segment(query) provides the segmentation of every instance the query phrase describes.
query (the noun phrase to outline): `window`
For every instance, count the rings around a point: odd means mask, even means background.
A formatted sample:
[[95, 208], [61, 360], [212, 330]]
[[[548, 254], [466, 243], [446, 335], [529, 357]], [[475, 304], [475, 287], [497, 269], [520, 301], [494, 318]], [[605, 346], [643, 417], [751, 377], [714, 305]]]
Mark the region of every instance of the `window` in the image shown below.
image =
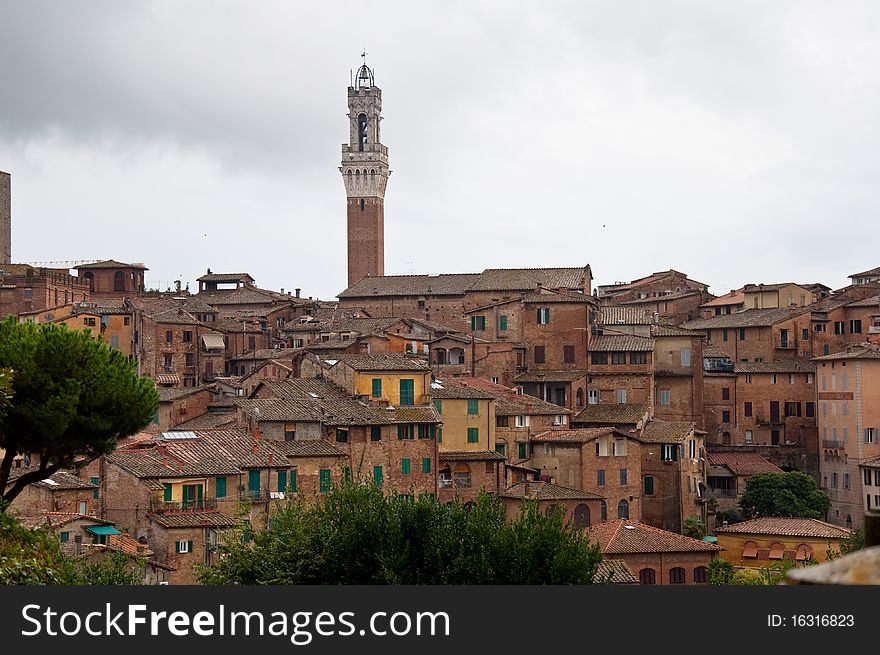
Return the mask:
[[775, 543], [771, 544], [770, 551], [768, 557], [770, 559], [783, 559], [784, 555], [784, 545], [778, 542], [773, 542]]
[[813, 401], [809, 401], [805, 403], [805, 416], [811, 418], [815, 416], [815, 405]]
[[777, 385], [777, 376], [774, 372], [770, 377], [770, 383], [775, 385], [776, 383]]
[[744, 402], [743, 408], [743, 412], [745, 417], [752, 417], [753, 413], [753, 409], [752, 402]]
[[846, 400], [842, 400], [844, 401], [841, 401], [841, 415], [848, 415], [848, 403]]
[[471, 316], [471, 331], [485, 331], [486, 317], [484, 316]]
[[591, 364], [596, 365], [608, 365], [608, 352], [591, 352]]
[[685, 572], [684, 568], [680, 567], [675, 567], [669, 570], [669, 580], [670, 584], [684, 584], [685, 580]]
[[69, 541], [70, 533], [69, 531], [65, 531], [60, 533], [60, 541], [61, 543], [65, 543]]
[[401, 423], [397, 425], [398, 436], [398, 440], [411, 440], [415, 438], [415, 432], [413, 424], [405, 424]]
[[193, 540], [176, 540], [176, 552], [179, 554], [184, 554], [192, 552], [193, 546]]
[[92, 317], [84, 317], [83, 322], [84, 326], [95, 327], [96, 325], [96, 319]]
[[373, 378], [371, 385], [371, 396], [374, 398], [382, 398], [382, 378]]
[[608, 520], [608, 513], [607, 502], [604, 500], [600, 500], [600, 518], [603, 522]]
[[671, 394], [670, 390], [666, 389], [662, 389], [658, 391], [659, 401], [660, 405], [671, 405]]
[[277, 471], [277, 491], [282, 492], [287, 491], [287, 471], [282, 469]]
[[435, 407], [438, 413], [438, 414], [442, 415], [442, 400], [438, 399], [435, 399], [434, 402]]
[[220, 498], [225, 498], [227, 493], [227, 489], [226, 485], [227, 481], [226, 477], [220, 476], [215, 479], [215, 497], [219, 499]]
[[752, 382], [752, 376], [749, 372], [745, 377], [745, 381], [747, 384], [751, 384]]
[[423, 457], [422, 460], [422, 472], [427, 474], [431, 473], [431, 457]]
[[801, 416], [801, 406], [799, 402], [786, 401], [784, 404], [784, 416], [788, 417]]
[[745, 341], [746, 339], [746, 329], [742, 326], [739, 330], [739, 340], [741, 341]]
[[293, 441], [295, 438], [295, 430], [296, 426], [295, 423], [285, 423], [284, 428], [284, 441]]
[[730, 391], [729, 387], [723, 387], [721, 391], [722, 391], [721, 398], [722, 396], [722, 400], [729, 400], [730, 398]]
[[653, 476], [646, 476], [643, 478], [644, 486], [644, 495], [649, 496], [654, 496], [654, 480]]
[[871, 484], [871, 470], [865, 468], [864, 473], [864, 484], [868, 486], [872, 485]]
[[383, 469], [381, 465], [377, 465], [373, 467], [373, 479], [376, 485], [381, 485], [383, 481]]
[[598, 469], [597, 472], [597, 485], [600, 486], [605, 486], [605, 473], [604, 469]]
[[833, 489], [837, 489], [838, 487], [838, 473], [836, 472], [832, 472], [831, 488]]
[[647, 352], [630, 352], [630, 364], [637, 365], [643, 365], [647, 363]]
[[803, 328], [802, 331], [802, 340], [806, 341], [809, 340], [809, 329], [807, 328]]
[[694, 569], [693, 574], [693, 579], [694, 583], [704, 583], [708, 582], [708, 568], [703, 566], [699, 566]]
[[681, 367], [685, 368], [689, 368], [691, 365], [691, 348], [682, 348], [680, 351], [680, 359]]
[[587, 393], [588, 397], [588, 404], [598, 404], [600, 400], [600, 390], [596, 389], [589, 389]]
[[758, 551], [758, 547], [756, 542], [752, 541], [748, 541], [744, 544], [742, 556], [744, 558], [757, 558]]
[[627, 360], [625, 352], [611, 352], [611, 364], [616, 365], [625, 365]]
[[536, 364], [545, 364], [545, 346], [534, 346], [533, 352], [534, 362]]
[[93, 499], [98, 499], [100, 490], [99, 486], [100, 484], [100, 477], [93, 476], [89, 478], [91, 483], [97, 487], [93, 491]]
[[679, 449], [677, 445], [673, 444], [662, 444], [661, 447], [661, 461], [677, 461], [678, 459]]
[[650, 568], [646, 568], [639, 571], [639, 578], [640, 584], [645, 585], [656, 585], [656, 573], [654, 569]]
[[575, 345], [563, 345], [563, 363], [575, 363]]
[[746, 444], [750, 444], [752, 443], [753, 433], [751, 430], [746, 430], [744, 439]]
[[850, 477], [849, 473], [844, 473], [843, 476], [843, 488], [845, 489], [849, 489], [850, 487]]
[[479, 428], [468, 427], [467, 432], [467, 443], [479, 443]]
[[166, 371], [170, 371], [173, 366], [173, 355], [169, 353], [165, 353], [163, 356], [163, 366]]
[[854, 334], [860, 334], [862, 331], [862, 324], [861, 320], [856, 319], [850, 321], [850, 332]]
[[184, 331], [183, 334], [183, 342], [186, 343], [192, 343], [193, 337], [193, 332], [191, 331]]
[[619, 470], [619, 478], [621, 486], [626, 486], [628, 483], [628, 471], [625, 467]]
[[844, 329], [844, 323], [841, 321], [835, 321], [834, 324], [834, 334], [837, 335], [844, 334], [845, 330]]
[[505, 457], [506, 457], [506, 444], [502, 443], [496, 443], [495, 450], [495, 452]]
[[617, 404], [626, 404], [627, 400], [627, 389], [618, 389], [616, 392]]
[[185, 353], [185, 365], [189, 367], [194, 365], [194, 353], [190, 352], [186, 352], [188, 353]]
[[724, 342], [728, 341], [728, 329], [726, 328], [725, 327], [722, 331], [722, 338]]
[[499, 315], [499, 331], [504, 331], [508, 330], [508, 315]]
[[399, 382], [400, 400], [399, 404], [402, 406], [410, 406], [414, 405], [414, 379], [401, 379]]
[[524, 427], [526, 423], [525, 420], [525, 416], [521, 415], [517, 415], [516, 417], [515, 415], [515, 427]]
[[409, 475], [411, 471], [411, 460], [408, 458], [403, 458], [401, 461], [401, 473], [404, 475]]
[[566, 416], [564, 415], [554, 415], [553, 421], [553, 425], [556, 426], [564, 426], [566, 423]]
[[475, 416], [479, 414], [479, 401], [476, 399], [467, 399], [467, 414], [470, 416]]
[[331, 481], [331, 469], [327, 468], [324, 468], [319, 470], [319, 491], [322, 493], [326, 493], [330, 491]]
[[629, 504], [627, 500], [623, 499], [622, 498], [618, 504], [618, 519], [629, 519]]
[[877, 443], [877, 428], [864, 428], [864, 443]]
[[527, 458], [527, 444], [523, 443], [518, 443], [518, 459], [523, 460]]
[[536, 320], [537, 324], [549, 324], [550, 308], [537, 308], [536, 315]]
[[173, 342], [173, 332], [172, 330], [168, 330], [166, 331], [166, 335], [165, 342], [169, 344]]
[[348, 443], [348, 429], [336, 428], [336, 443]]

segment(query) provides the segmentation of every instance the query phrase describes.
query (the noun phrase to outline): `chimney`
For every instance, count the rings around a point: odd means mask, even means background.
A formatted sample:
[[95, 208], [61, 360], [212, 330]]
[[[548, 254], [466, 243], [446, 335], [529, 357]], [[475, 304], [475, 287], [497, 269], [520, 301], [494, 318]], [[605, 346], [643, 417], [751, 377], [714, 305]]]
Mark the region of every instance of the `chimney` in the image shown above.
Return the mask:
[[82, 541], [83, 543], [82, 535], [76, 535], [74, 539], [74, 554], [79, 556], [82, 552]]
[[269, 453], [268, 456], [268, 464], [270, 467], [274, 465], [273, 453]]
[[301, 289], [299, 288], [295, 288], [295, 297], [298, 298], [300, 297]]
[[281, 288], [280, 291], [281, 294], [283, 295], [285, 291], [284, 288]]
[[255, 443], [252, 447], [252, 454], [256, 455], [257, 453], [258, 455], [258, 447]]

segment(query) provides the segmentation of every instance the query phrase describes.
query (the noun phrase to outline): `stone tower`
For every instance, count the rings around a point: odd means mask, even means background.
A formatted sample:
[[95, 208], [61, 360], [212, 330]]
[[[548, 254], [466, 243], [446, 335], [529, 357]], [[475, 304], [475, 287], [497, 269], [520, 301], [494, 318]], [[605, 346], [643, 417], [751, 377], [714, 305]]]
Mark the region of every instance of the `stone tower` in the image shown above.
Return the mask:
[[388, 163], [388, 149], [380, 143], [380, 126], [382, 101], [381, 90], [375, 86], [373, 72], [365, 63], [358, 69], [353, 86], [348, 87], [349, 144], [342, 144], [342, 157], [340, 169], [345, 186], [347, 202], [348, 287], [367, 276], [384, 276], [384, 195], [389, 174]]
[[0, 265], [11, 263], [11, 175], [0, 170]]

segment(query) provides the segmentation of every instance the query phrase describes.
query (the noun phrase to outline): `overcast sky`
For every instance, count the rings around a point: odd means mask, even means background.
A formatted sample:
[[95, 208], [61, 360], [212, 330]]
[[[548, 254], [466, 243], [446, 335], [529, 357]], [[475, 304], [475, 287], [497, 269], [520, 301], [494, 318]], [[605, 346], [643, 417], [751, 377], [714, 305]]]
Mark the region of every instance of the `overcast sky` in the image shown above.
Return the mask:
[[346, 89], [363, 47], [383, 95], [382, 141], [390, 148], [391, 175], [385, 202], [386, 274], [472, 272], [488, 267], [576, 266], [590, 263], [599, 285], [671, 268], [685, 271], [718, 295], [748, 282], [819, 281], [838, 288], [850, 273], [880, 265], [880, 37], [880, 2], [734, 1], [421, 2], [163, 1], [50, 2], [0, 0], [0, 169], [13, 173], [13, 262], [113, 259], [146, 263], [148, 285], [165, 287], [177, 279], [191, 282], [206, 270], [251, 273], [260, 286], [331, 298], [346, 287], [345, 193], [338, 169], [341, 145], [348, 137]]

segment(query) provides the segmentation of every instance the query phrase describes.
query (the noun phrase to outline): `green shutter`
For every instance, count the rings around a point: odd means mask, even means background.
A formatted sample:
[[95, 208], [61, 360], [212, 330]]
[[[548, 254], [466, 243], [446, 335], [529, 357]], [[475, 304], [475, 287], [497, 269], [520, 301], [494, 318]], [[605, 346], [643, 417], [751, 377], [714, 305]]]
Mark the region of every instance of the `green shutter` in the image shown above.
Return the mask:
[[472, 331], [476, 331], [476, 317], [471, 315], [470, 320], [470, 326]]
[[654, 491], [654, 481], [652, 476], [646, 476], [644, 479], [644, 491], [645, 495], [653, 495]]
[[410, 406], [414, 405], [414, 379], [401, 379], [399, 383], [400, 399], [399, 405], [403, 406]]
[[164, 499], [163, 497], [164, 502], [171, 502], [172, 498], [172, 485], [169, 483], [164, 483]]
[[496, 445], [495, 449], [497, 453], [503, 456], [507, 455], [506, 454], [506, 445], [502, 443], [500, 444], [496, 444]]
[[248, 471], [248, 491], [253, 496], [258, 497], [260, 493], [260, 469], [252, 469]]
[[226, 477], [217, 477], [215, 481], [215, 494], [216, 498], [225, 498], [227, 493], [226, 488]]
[[383, 481], [383, 473], [381, 464], [376, 466], [374, 466], [373, 475], [374, 482], [378, 485], [381, 485]]
[[321, 469], [319, 475], [320, 479], [319, 481], [320, 487], [319, 485], [320, 492], [325, 493], [330, 491], [331, 475], [331, 469]]
[[527, 451], [526, 444], [522, 443], [518, 443], [518, 455], [519, 459], [526, 459], [527, 457]]
[[429, 438], [434, 439], [436, 438], [437, 431], [437, 427], [434, 423], [430, 425], [429, 434]]
[[437, 439], [438, 443], [442, 443], [442, 426], [437, 428]]
[[438, 399], [435, 399], [434, 402], [435, 407], [438, 413], [438, 414], [442, 415], [442, 400]]
[[499, 330], [504, 331], [508, 330], [508, 316], [506, 315], [500, 315], [499, 318]]
[[188, 552], [191, 553], [193, 552], [193, 542], [192, 540], [188, 540]]
[[405, 425], [403, 424], [397, 424], [398, 440], [402, 440], [406, 438], [405, 429]]
[[277, 474], [277, 488], [279, 492], [283, 492], [287, 490], [287, 470], [279, 470]]
[[401, 470], [402, 474], [406, 475], [410, 474], [411, 466], [411, 460], [408, 458], [403, 458], [402, 463]]
[[381, 441], [381, 426], [371, 426], [371, 441]]
[[475, 399], [468, 399], [467, 404], [467, 415], [479, 415], [479, 401]]
[[197, 487], [197, 507], [200, 508], [204, 507], [204, 486], [200, 483]]
[[290, 488], [291, 492], [297, 492], [297, 469], [295, 468], [290, 471]]
[[[98, 477], [94, 477], [94, 476], [90, 478], [91, 483], [97, 486], [98, 486], [100, 482], [100, 478]], [[93, 498], [98, 500], [99, 496], [99, 488], [97, 488], [93, 490]]]
[[541, 320], [542, 316], [542, 312], [541, 308], [537, 308], [536, 313], [536, 323], [540, 324], [542, 322]]
[[422, 460], [422, 473], [431, 473], [431, 457], [424, 457]]
[[176, 541], [175, 544], [175, 552], [179, 554], [181, 551], [181, 541]]
[[479, 428], [467, 428], [467, 443], [479, 443]]
[[382, 395], [382, 378], [373, 378], [372, 381], [372, 397], [376, 398], [380, 398]]
[[68, 542], [70, 534], [70, 532], [66, 531], [60, 533], [60, 539], [61, 543], [63, 543]]
[[427, 426], [424, 424], [418, 424], [418, 437], [419, 439], [423, 439], [427, 438]]

